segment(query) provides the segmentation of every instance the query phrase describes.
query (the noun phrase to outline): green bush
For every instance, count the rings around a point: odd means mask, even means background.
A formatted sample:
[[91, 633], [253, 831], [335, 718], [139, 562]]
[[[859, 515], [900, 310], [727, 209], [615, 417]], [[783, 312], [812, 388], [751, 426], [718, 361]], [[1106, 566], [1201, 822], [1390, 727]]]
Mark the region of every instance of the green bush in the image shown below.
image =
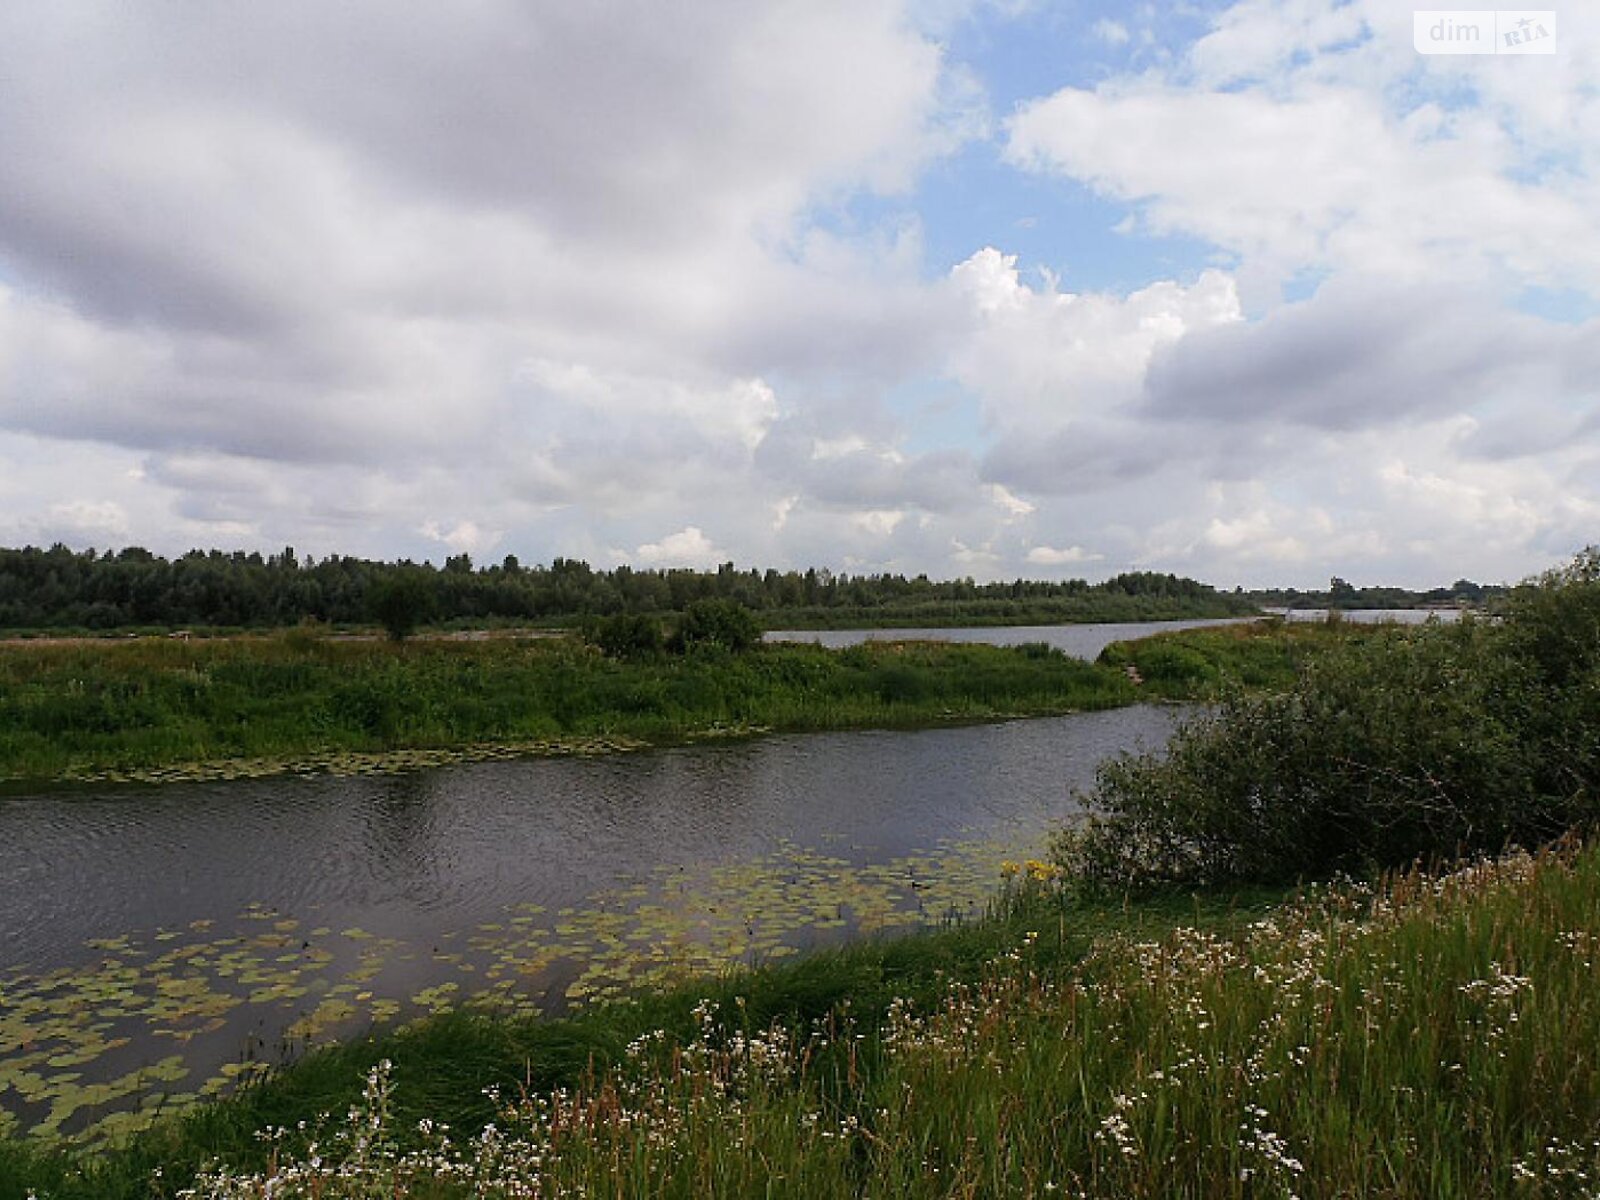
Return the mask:
[[716, 648], [736, 653], [748, 651], [762, 640], [760, 627], [752, 612], [738, 604], [724, 599], [706, 599], [690, 603], [685, 609], [674, 638], [674, 648], [685, 653], [699, 649]]
[[433, 600], [428, 581], [419, 570], [399, 570], [381, 577], [368, 588], [367, 595], [367, 608], [370, 616], [382, 626], [393, 641], [402, 641], [430, 617], [433, 610]]
[[1218, 669], [1197, 649], [1176, 643], [1168, 642], [1149, 647], [1138, 658], [1138, 666], [1142, 677], [1148, 682], [1193, 685], [1214, 682], [1219, 676]]
[[1234, 693], [1209, 714], [1182, 727], [1162, 756], [1122, 757], [1101, 768], [1084, 822], [1058, 836], [1055, 854], [1060, 865], [1087, 887], [1183, 886], [1312, 878], [1544, 842], [1574, 827], [1591, 825], [1600, 809], [1600, 562], [1591, 551], [1570, 567], [1514, 591], [1499, 621], [1393, 630], [1364, 640], [1336, 642], [1312, 658], [1289, 691], [1263, 698]]
[[869, 677], [869, 685], [875, 694], [886, 703], [914, 703], [924, 700], [930, 692], [932, 684], [925, 673], [901, 663], [889, 662], [877, 666]]
[[584, 624], [583, 637], [608, 657], [619, 659], [642, 659], [657, 657], [664, 649], [665, 639], [660, 622], [655, 618], [641, 614], [620, 613], [610, 616], [594, 618]]

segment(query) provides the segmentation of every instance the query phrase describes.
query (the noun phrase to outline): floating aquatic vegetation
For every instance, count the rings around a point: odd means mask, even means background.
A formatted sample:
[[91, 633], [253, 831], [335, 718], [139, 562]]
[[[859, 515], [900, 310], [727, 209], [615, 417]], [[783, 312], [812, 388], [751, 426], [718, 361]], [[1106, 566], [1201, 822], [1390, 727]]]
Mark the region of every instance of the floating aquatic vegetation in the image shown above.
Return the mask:
[[963, 919], [978, 914], [992, 892], [1002, 862], [1037, 848], [1031, 831], [1019, 829], [1011, 838], [946, 842], [924, 852], [861, 865], [840, 854], [784, 842], [755, 859], [690, 866], [667, 865], [557, 911], [522, 903], [425, 947], [352, 925], [337, 930], [306, 915], [254, 904], [229, 919], [206, 916], [179, 928], [99, 938], [85, 944], [84, 962], [74, 968], [0, 978], [0, 1105], [8, 1126], [40, 1136], [65, 1136], [88, 1146], [106, 1144], [194, 1101], [223, 1094], [311, 1046], [376, 1025], [469, 1003], [529, 1015], [597, 1003], [691, 975], [774, 960], [822, 942]]
[[[189, 782], [214, 782], [264, 778], [286, 774], [350, 776], [389, 775], [458, 764], [542, 757], [586, 757], [644, 749], [647, 742], [622, 736], [579, 736], [575, 735], [513, 742], [480, 744], [448, 748], [427, 748], [374, 752], [338, 751], [291, 757], [234, 758], [154, 767], [132, 767], [101, 769], [68, 768], [59, 775], [63, 782], [79, 784], [155, 784]], [[696, 737], [712, 738], [749, 736], [766, 730], [760, 727], [742, 726], [705, 730]], [[0, 776], [0, 782], [25, 780], [27, 775]]]

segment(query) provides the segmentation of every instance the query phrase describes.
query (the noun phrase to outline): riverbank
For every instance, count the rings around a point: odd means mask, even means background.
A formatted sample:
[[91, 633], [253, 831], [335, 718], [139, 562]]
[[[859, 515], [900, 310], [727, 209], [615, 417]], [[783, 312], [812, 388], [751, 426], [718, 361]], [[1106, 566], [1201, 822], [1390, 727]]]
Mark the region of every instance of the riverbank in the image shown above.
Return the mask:
[[1188, 633], [1087, 664], [1038, 644], [1013, 647], [923, 642], [875, 643], [834, 651], [807, 644], [762, 645], [742, 654], [709, 651], [628, 661], [611, 660], [573, 637], [526, 640], [346, 641], [303, 633], [189, 641], [153, 639], [0, 646], [0, 780], [15, 786], [46, 782], [149, 782], [256, 777], [287, 772], [375, 773], [495, 757], [587, 753], [766, 732], [910, 727], [1093, 710], [1153, 699], [1190, 699], [1232, 676], [1263, 687], [1291, 677], [1302, 656], [1336, 631], [1265, 626]]
[[1024, 866], [989, 920], [966, 928], [838, 949], [789, 964], [695, 984], [558, 1021], [509, 1021], [457, 1013], [318, 1054], [233, 1098], [136, 1138], [122, 1150], [88, 1162], [14, 1142], [0, 1143], [0, 1200], [202, 1196], [277, 1196], [750, 1195], [776, 1189], [805, 1196], [1200, 1195], [1401, 1196], [1568, 1195], [1599, 1166], [1600, 1077], [1590, 1048], [1600, 1039], [1600, 988], [1596, 988], [1600, 851], [1574, 847], [1426, 875], [1298, 893], [1259, 891], [1096, 905], [1071, 898], [1044, 863]]

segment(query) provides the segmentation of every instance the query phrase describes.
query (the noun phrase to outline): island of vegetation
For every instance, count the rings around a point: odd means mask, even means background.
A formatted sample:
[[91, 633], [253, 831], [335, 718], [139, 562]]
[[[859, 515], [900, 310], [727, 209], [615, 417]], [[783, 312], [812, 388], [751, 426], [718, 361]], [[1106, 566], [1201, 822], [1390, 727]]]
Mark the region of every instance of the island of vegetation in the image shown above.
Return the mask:
[[[903, 939], [864, 943], [594, 1008], [558, 1022], [457, 1012], [317, 1053], [228, 1099], [162, 1124], [93, 1159], [16, 1140], [0, 1144], [0, 1200], [100, 1197], [834, 1196], [1425, 1197], [1593, 1195], [1600, 1161], [1600, 846], [1600, 552], [1592, 551], [1502, 597], [1490, 619], [1398, 628], [1208, 629], [1112, 648], [1096, 669], [1124, 684], [1216, 698], [1163, 755], [1125, 758], [1103, 769], [1083, 821], [1062, 829], [1049, 853], [1010, 869], [987, 920]], [[880, 647], [876, 670], [914, 649]], [[627, 660], [582, 650], [602, 669]]]
[[840, 650], [807, 643], [762, 643], [752, 614], [727, 600], [694, 601], [671, 622], [629, 613], [591, 619], [574, 635], [420, 639], [343, 638], [311, 625], [254, 637], [19, 640], [0, 646], [0, 783], [161, 781], [245, 777], [296, 771], [383, 772], [471, 759], [593, 752], [768, 732], [907, 727], [1086, 711], [1151, 700], [1192, 698], [1233, 677], [1257, 685], [1285, 677], [1308, 646], [1330, 633], [1322, 627], [1297, 625], [1221, 632], [1176, 647], [1157, 642], [1134, 659], [1086, 663], [1040, 642], [1013, 647], [928, 641], [869, 642]]
[[[1083, 664], [1040, 644], [1008, 649], [980, 645], [870, 644], [837, 653], [803, 645], [759, 645], [763, 628], [961, 625], [1240, 617], [1257, 613], [1253, 598], [1171, 575], [1133, 572], [1093, 585], [1081, 581], [989, 583], [789, 571], [596, 570], [572, 559], [524, 568], [514, 556], [482, 569], [460, 554], [440, 569], [411, 563], [197, 551], [170, 561], [138, 548], [103, 554], [56, 548], [0, 550], [0, 626], [14, 631], [0, 646], [0, 783], [227, 778], [290, 771], [384, 771], [467, 758], [594, 751], [765, 731], [889, 727], [1059, 713], [1193, 695], [1195, 686], [1292, 658], [1291, 635], [1253, 645], [1247, 657], [1191, 679], [1163, 664]], [[1246, 643], [1237, 640], [1212, 646], [1237, 659]]]

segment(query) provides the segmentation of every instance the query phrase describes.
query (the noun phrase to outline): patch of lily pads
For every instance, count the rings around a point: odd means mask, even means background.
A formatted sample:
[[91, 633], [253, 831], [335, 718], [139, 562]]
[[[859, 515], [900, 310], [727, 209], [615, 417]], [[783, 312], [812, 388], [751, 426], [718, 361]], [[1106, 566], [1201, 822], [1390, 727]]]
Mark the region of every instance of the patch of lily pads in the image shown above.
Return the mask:
[[[588, 757], [644, 749], [647, 742], [620, 736], [565, 736], [534, 740], [452, 747], [403, 749], [383, 752], [331, 751], [292, 757], [229, 758], [156, 766], [131, 766], [111, 768], [73, 767], [63, 772], [59, 781], [76, 784], [152, 784], [231, 781], [288, 775], [313, 776], [367, 776], [390, 775], [465, 763], [513, 760], [540, 757]], [[718, 730], [706, 731], [705, 737], [745, 736], [754, 730]], [[23, 776], [5, 776], [0, 782], [23, 782]]]
[[471, 1003], [518, 1015], [564, 1011], [700, 973], [771, 961], [826, 941], [964, 920], [980, 913], [993, 893], [1003, 861], [1026, 856], [1038, 835], [1020, 828], [1008, 837], [947, 841], [925, 852], [862, 864], [844, 856], [786, 842], [751, 860], [693, 866], [666, 866], [554, 912], [536, 904], [512, 904], [494, 919], [423, 946], [353, 927], [338, 930], [257, 905], [227, 920], [201, 919], [186, 927], [93, 940], [75, 967], [0, 978], [0, 1128], [97, 1147], [120, 1139], [183, 1107], [226, 1093], [309, 1047], [371, 1028]]

